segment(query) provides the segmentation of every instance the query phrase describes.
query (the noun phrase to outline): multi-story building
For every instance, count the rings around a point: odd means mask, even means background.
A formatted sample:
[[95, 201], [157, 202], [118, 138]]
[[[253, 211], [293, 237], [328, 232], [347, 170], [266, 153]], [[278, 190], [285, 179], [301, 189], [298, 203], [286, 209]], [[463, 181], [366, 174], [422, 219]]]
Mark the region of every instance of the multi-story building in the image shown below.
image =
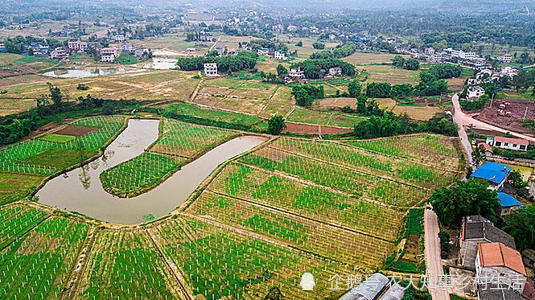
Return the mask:
[[205, 63], [204, 66], [204, 72], [206, 76], [218, 76], [218, 74], [217, 63]]
[[276, 50], [274, 54], [274, 58], [280, 60], [286, 60], [286, 56], [284, 51], [280, 50]]
[[476, 278], [480, 290], [491, 290], [496, 289], [511, 290], [521, 294], [523, 292], [527, 276], [521, 254], [516, 250], [501, 243], [479, 243], [475, 264], [476, 272]]

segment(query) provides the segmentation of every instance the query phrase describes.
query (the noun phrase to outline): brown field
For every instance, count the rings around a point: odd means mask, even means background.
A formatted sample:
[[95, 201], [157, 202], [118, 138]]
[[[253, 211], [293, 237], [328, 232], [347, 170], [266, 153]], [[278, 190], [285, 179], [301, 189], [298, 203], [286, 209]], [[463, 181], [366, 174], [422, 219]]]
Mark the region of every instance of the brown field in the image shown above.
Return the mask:
[[[382, 53], [371, 53], [357, 52], [349, 56], [341, 60], [343, 60], [357, 66], [361, 66], [373, 64], [380, 64], [391, 63], [393, 58], [396, 54]], [[405, 58], [409, 58], [411, 56], [404, 55]]]
[[392, 111], [397, 114], [407, 113], [409, 117], [415, 120], [425, 121], [429, 119], [439, 112], [441, 112], [444, 110], [442, 108], [434, 106], [408, 106], [396, 105]]
[[342, 108], [346, 106], [348, 106], [352, 108], [352, 109], [356, 109], [356, 99], [354, 98], [324, 98], [326, 99], [321, 99], [317, 101], [316, 105], [320, 108]]
[[98, 131], [101, 127], [81, 126], [75, 125], [71, 125], [69, 124], [64, 128], [54, 133], [57, 133], [55, 134], [74, 136], [82, 136]]
[[394, 99], [390, 98], [377, 98], [375, 99], [379, 106], [379, 107], [385, 109], [389, 110], [396, 106], [397, 104], [397, 103]]
[[461, 77], [457, 78], [447, 79], [449, 89], [451, 90], [458, 91], [462, 90], [464, 86], [464, 83], [466, 79], [465, 77]]
[[260, 115], [264, 117], [268, 118], [274, 115], [279, 115], [286, 116], [295, 105], [295, 101], [291, 93], [291, 88], [284, 86], [279, 86], [277, 90], [273, 96], [269, 101], [267, 105]]
[[[6, 94], [0, 95], [0, 103], [5, 103], [10, 105], [2, 105], [1, 113], [5, 114], [24, 110], [34, 105], [34, 101], [37, 96], [48, 92], [47, 81], [59, 87], [72, 99], [89, 94], [94, 97], [101, 97], [105, 99], [170, 100], [188, 100], [200, 80], [192, 78], [195, 72], [181, 72], [170, 70], [162, 70], [97, 77], [64, 79], [39, 76], [30, 76], [1, 79], [0, 83], [3, 90], [7, 90]], [[80, 82], [90, 87], [88, 91], [81, 91], [76, 88]], [[16, 78], [20, 78], [22, 82], [17, 82]]]
[[350, 133], [354, 130], [350, 128], [339, 128], [335, 127], [318, 125], [289, 122], [286, 122], [287, 128], [282, 132], [288, 132], [300, 134], [318, 134], [318, 135], [322, 134], [333, 135]]
[[387, 82], [393, 84], [404, 84], [406, 83], [414, 85], [418, 83], [419, 79], [419, 71], [412, 71], [396, 68], [390, 65], [368, 65], [363, 68], [368, 74], [367, 82]]
[[533, 135], [535, 131], [527, 127], [525, 127], [518, 121], [523, 119], [525, 113], [526, 115], [525, 120], [535, 120], [535, 102], [531, 101], [511, 99], [503, 100], [510, 103], [510, 104], [506, 106], [506, 112], [510, 112], [512, 116], [497, 116], [498, 107], [501, 103], [495, 101], [492, 107], [487, 107], [480, 111], [479, 115], [476, 118], [487, 123], [509, 130], [522, 133]]

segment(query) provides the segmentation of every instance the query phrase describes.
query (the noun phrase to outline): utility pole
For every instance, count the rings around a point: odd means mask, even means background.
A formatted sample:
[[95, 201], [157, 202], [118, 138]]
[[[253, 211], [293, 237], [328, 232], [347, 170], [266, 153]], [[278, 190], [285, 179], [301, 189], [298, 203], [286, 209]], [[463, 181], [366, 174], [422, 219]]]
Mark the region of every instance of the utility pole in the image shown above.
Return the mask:
[[523, 119], [524, 121], [527, 115], [528, 109], [528, 108], [527, 106], [524, 114]]

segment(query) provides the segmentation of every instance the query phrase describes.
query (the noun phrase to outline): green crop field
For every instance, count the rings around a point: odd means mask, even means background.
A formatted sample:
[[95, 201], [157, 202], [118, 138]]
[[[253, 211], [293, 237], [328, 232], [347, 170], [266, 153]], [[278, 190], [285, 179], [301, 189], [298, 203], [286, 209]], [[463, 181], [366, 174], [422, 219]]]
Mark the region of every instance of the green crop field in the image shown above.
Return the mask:
[[219, 110], [207, 109], [203, 109], [191, 104], [180, 103], [178, 104], [171, 104], [166, 106], [160, 109], [165, 113], [170, 113], [171, 115], [175, 114], [183, 116], [187, 119], [189, 118], [194, 119], [202, 119], [233, 124], [237, 124], [241, 125], [250, 126], [262, 122], [262, 119], [254, 116], [244, 114], [228, 112]]

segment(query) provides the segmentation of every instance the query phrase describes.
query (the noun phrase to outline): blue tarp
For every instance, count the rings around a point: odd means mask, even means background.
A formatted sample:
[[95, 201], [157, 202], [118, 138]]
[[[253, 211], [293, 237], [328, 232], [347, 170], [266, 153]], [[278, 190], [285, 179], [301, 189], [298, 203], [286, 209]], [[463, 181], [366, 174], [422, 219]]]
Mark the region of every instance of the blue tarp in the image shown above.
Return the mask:
[[507, 176], [512, 169], [512, 168], [502, 164], [493, 162], [486, 162], [477, 169], [471, 176], [475, 178], [481, 178], [487, 180], [496, 184], [500, 184]]
[[523, 206], [523, 204], [515, 198], [512, 196], [508, 194], [503, 192], [499, 192], [498, 194], [498, 198], [502, 207], [508, 207], [519, 206]]

